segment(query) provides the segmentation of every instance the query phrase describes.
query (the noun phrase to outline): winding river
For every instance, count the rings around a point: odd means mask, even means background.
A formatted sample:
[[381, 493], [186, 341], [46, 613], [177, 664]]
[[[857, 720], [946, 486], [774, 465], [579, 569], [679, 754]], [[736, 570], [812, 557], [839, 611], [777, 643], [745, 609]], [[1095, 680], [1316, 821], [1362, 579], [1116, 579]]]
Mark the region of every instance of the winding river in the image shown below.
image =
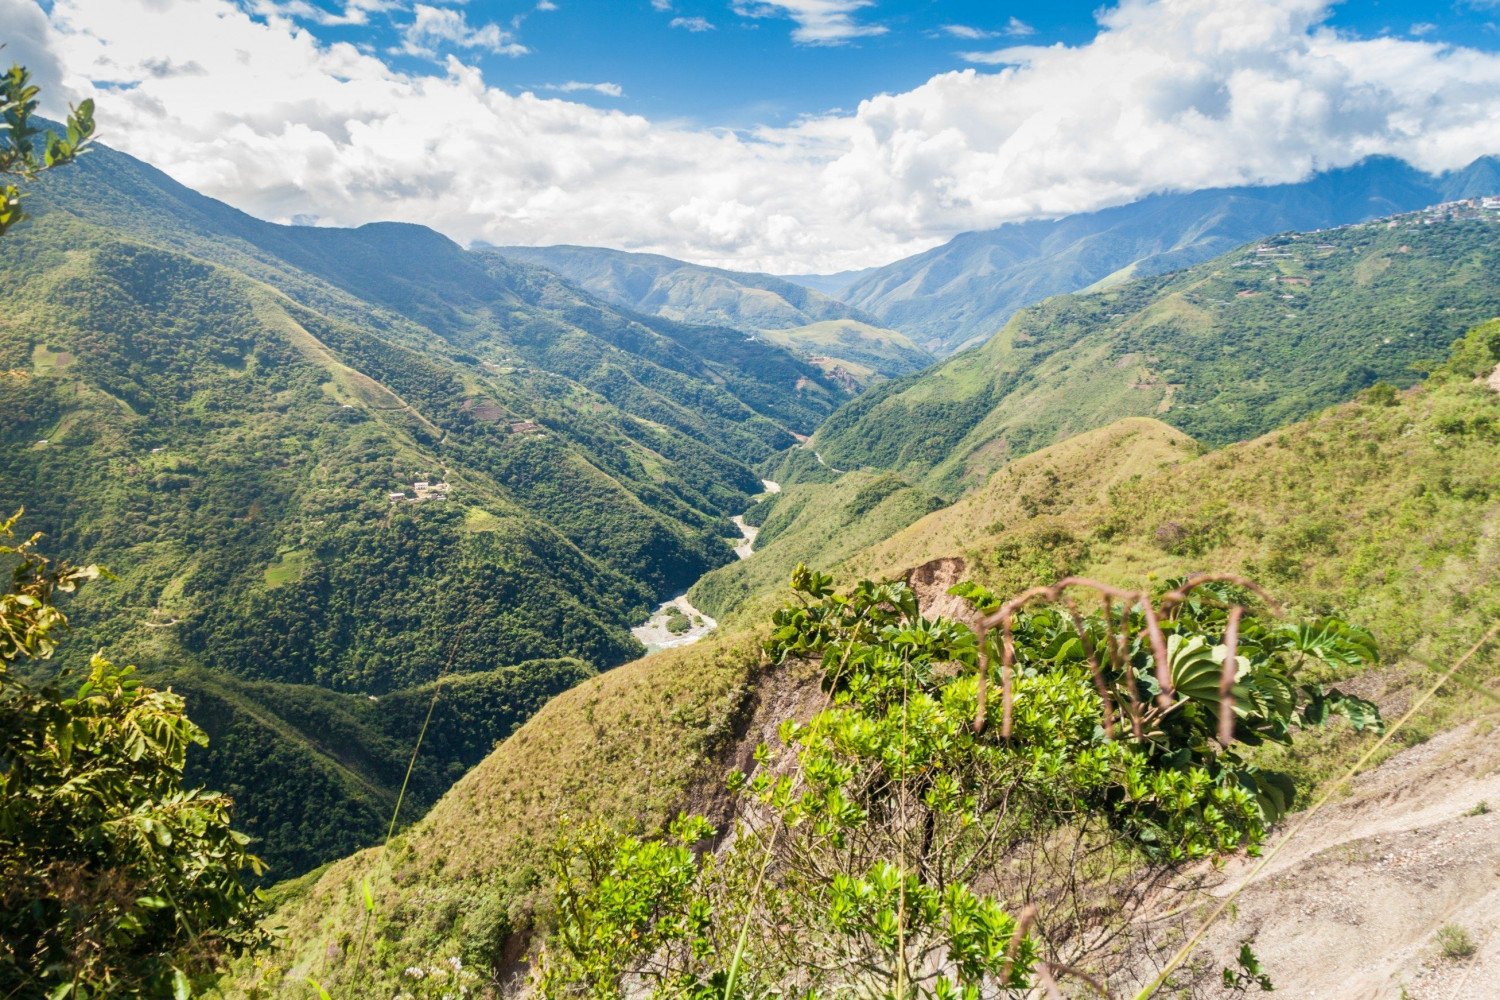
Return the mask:
[[[646, 648], [648, 654], [659, 650], [678, 647], [697, 642], [717, 627], [717, 621], [692, 605], [685, 592], [660, 604], [645, 622], [630, 631]], [[745, 523], [744, 515], [736, 515], [731, 519], [741, 534], [743, 540], [733, 548], [740, 560], [749, 558], [753, 552], [753, 545], [759, 529]], [[667, 624], [678, 613], [687, 618], [691, 626], [685, 631], [674, 635]], [[761, 480], [764, 490], [762, 496], [781, 492], [780, 484], [768, 480]]]

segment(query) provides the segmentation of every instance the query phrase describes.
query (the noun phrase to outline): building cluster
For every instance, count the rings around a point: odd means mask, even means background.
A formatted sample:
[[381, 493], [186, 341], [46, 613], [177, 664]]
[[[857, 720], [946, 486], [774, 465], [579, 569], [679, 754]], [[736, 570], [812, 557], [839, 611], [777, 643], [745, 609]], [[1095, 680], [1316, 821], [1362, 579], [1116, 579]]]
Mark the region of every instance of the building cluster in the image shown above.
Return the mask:
[[415, 503], [434, 501], [446, 501], [451, 495], [451, 486], [446, 482], [430, 482], [426, 480], [415, 480], [412, 486], [412, 491], [410, 495], [404, 491], [388, 492], [388, 500], [392, 503], [408, 502]]
[[1444, 221], [1500, 221], [1500, 196], [1484, 196], [1442, 203], [1420, 210], [1391, 218], [1386, 223], [1387, 228], [1397, 228], [1403, 225], [1430, 225]]

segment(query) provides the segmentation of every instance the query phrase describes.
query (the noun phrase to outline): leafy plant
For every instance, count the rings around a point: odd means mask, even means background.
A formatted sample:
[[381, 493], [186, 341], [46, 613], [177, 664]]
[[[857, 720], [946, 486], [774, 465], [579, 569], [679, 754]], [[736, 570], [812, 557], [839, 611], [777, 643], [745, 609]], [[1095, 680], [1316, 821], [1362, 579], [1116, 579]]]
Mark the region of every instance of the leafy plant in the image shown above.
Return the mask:
[[[808, 720], [781, 722], [777, 749], [758, 747], [755, 772], [729, 776], [738, 811], [729, 847], [699, 859], [690, 848], [712, 832], [706, 819], [681, 817], [665, 840], [613, 839], [599, 828], [559, 847], [554, 869], [558, 927], [547, 946], [539, 981], [546, 996], [616, 997], [644, 984], [656, 996], [882, 996], [943, 998], [1006, 994], [1107, 966], [1151, 891], [1189, 862], [1256, 846], [1289, 805], [1290, 788], [1243, 759], [1240, 748], [1268, 740], [1291, 742], [1298, 727], [1318, 723], [1353, 701], [1309, 677], [1315, 666], [1373, 657], [1367, 633], [1334, 619], [1288, 626], [1245, 614], [1244, 593], [1229, 585], [1186, 581], [1160, 596], [1082, 617], [1060, 588], [1046, 588], [1047, 606], [1030, 611], [969, 584], [954, 588], [986, 614], [979, 631], [954, 620], [925, 618], [906, 584], [863, 582], [840, 594], [828, 576], [799, 567], [792, 580], [796, 600], [775, 613], [767, 651], [775, 659], [820, 663], [828, 702]], [[1236, 975], [1260, 985], [1264, 976], [1252, 954]], [[1350, 705], [1348, 713], [1373, 726], [1372, 707]]]
[[1243, 942], [1238, 954], [1235, 968], [1225, 968], [1221, 971], [1224, 989], [1240, 994], [1247, 992], [1253, 986], [1264, 992], [1274, 992], [1274, 983], [1264, 971], [1249, 942]]
[[[101, 569], [51, 562], [37, 552], [35, 535], [17, 545], [0, 544], [0, 556], [14, 564], [11, 586], [0, 598], [0, 728], [7, 736], [0, 758], [0, 991], [9, 996], [89, 997], [122, 995], [187, 996], [194, 982], [212, 973], [220, 957], [262, 944], [259, 897], [247, 887], [242, 873], [259, 871], [259, 861], [247, 850], [248, 838], [232, 829], [228, 798], [182, 787], [186, 747], [205, 741], [202, 732], [187, 719], [179, 696], [142, 685], [130, 667], [118, 668], [96, 654], [81, 680], [66, 669], [38, 682], [16, 672], [19, 660], [48, 660], [67, 621], [55, 599], [102, 575]], [[13, 538], [14, 516], [0, 525], [0, 538]]]
[[[0, 75], [0, 176], [30, 181], [43, 172], [72, 162], [87, 149], [94, 132], [93, 100], [85, 100], [69, 112], [65, 135], [37, 130], [30, 122], [38, 103], [39, 88], [31, 83], [28, 69], [13, 64], [9, 70]], [[0, 237], [26, 217], [20, 206], [22, 192], [15, 184], [0, 185]]]

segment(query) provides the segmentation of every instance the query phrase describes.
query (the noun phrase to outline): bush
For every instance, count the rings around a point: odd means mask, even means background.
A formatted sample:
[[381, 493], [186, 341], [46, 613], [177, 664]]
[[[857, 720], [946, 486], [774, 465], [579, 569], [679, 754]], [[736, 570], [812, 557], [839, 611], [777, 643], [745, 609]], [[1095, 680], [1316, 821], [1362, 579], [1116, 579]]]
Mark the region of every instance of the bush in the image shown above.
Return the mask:
[[[797, 568], [796, 602], [775, 613], [767, 653], [822, 663], [828, 706], [803, 723], [789, 718], [778, 727], [779, 749], [757, 748], [755, 773], [729, 776], [737, 808], [731, 844], [717, 855], [697, 847], [717, 833], [704, 817], [680, 817], [662, 839], [618, 836], [599, 823], [568, 830], [552, 855], [557, 925], [538, 966], [543, 997], [874, 996], [949, 998], [1017, 993], [1117, 959], [1147, 900], [1183, 865], [1257, 845], [1291, 803], [1287, 782], [1248, 763], [1241, 750], [1268, 741], [1291, 743], [1294, 725], [1315, 725], [1338, 711], [1359, 726], [1380, 725], [1372, 706], [1308, 680], [1310, 666], [1372, 659], [1369, 635], [1335, 620], [1283, 626], [1243, 613], [1243, 594], [1227, 586], [1187, 583], [1163, 597], [1115, 593], [1124, 617], [1076, 617], [1060, 589], [1048, 595], [1055, 605], [1013, 615], [982, 587], [954, 587], [988, 617], [980, 632], [956, 621], [923, 618], [907, 585], [863, 582], [847, 595], [835, 593], [828, 577]], [[1240, 965], [1245, 982], [1269, 983], [1247, 949]], [[1233, 701], [1220, 695], [1225, 664], [1233, 664]]]

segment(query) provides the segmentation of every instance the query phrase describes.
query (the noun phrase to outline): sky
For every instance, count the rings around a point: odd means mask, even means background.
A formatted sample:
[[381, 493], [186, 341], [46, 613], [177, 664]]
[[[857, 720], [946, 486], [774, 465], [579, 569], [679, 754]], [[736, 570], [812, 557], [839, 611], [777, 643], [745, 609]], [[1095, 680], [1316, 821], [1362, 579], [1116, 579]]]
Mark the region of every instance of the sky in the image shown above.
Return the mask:
[[935, 246], [960, 232], [1111, 206], [1163, 191], [1290, 182], [1373, 155], [1395, 155], [1431, 172], [1457, 168], [1500, 149], [1500, 0], [1143, 0], [1034, 2], [891, 0], [0, 0], [0, 58], [27, 63], [44, 89], [46, 111], [93, 96], [103, 141], [157, 165], [187, 185], [267, 220], [343, 226], [390, 219], [425, 223], [464, 243], [577, 243], [658, 252], [703, 263], [780, 273], [825, 272], [876, 265]]

